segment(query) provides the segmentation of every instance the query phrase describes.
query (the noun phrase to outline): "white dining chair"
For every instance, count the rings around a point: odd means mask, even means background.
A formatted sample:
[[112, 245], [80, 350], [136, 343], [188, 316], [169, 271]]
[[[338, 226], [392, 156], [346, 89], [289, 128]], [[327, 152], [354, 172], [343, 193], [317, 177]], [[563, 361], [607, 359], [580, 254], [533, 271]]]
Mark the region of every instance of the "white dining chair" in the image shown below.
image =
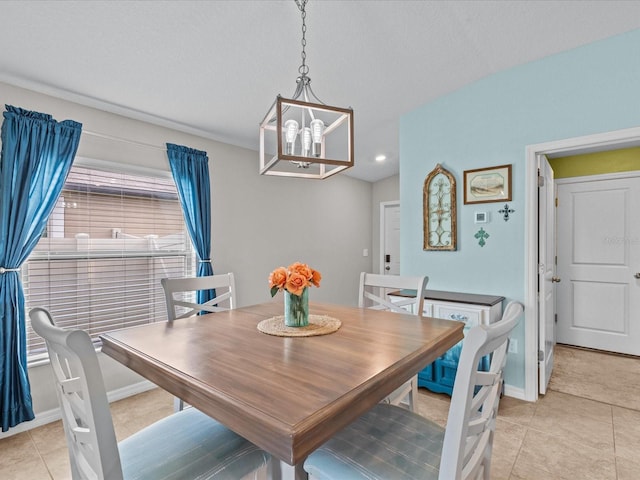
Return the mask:
[[[217, 312], [236, 308], [236, 294], [235, 279], [233, 273], [225, 273], [199, 277], [175, 278], [162, 278], [161, 282], [165, 295], [167, 314], [169, 321], [189, 317], [201, 312]], [[216, 297], [203, 304], [196, 303], [194, 295], [199, 290], [216, 290]]]
[[[413, 314], [421, 316], [423, 312], [426, 289], [429, 278], [425, 276], [406, 276], [373, 274], [362, 272], [360, 276], [358, 307], [380, 310], [386, 310], [406, 314]], [[416, 411], [417, 388], [418, 379], [417, 374], [383, 400], [383, 402], [398, 405], [406, 402], [411, 411]], [[389, 294], [401, 290], [416, 290], [416, 296], [390, 298]]]
[[[303, 464], [312, 480], [352, 480], [356, 479], [379, 480], [395, 479], [448, 480], [489, 480], [495, 423], [503, 382], [503, 372], [507, 356], [508, 339], [523, 311], [523, 306], [516, 302], [509, 302], [501, 320], [492, 324], [473, 327], [465, 337], [453, 391], [446, 429], [419, 415], [393, 405], [378, 404], [311, 454]], [[490, 371], [478, 371], [479, 360], [486, 355], [491, 355]]]
[[29, 313], [33, 330], [45, 340], [51, 361], [69, 454], [73, 480], [88, 479], [111, 480], [131, 479], [145, 480], [266, 478], [270, 455], [198, 410], [191, 408], [169, 416], [147, 427], [122, 441], [117, 443], [102, 375], [94, 345], [84, 330], [67, 330], [57, 327], [47, 310], [35, 307]]
[[[212, 313], [233, 309], [236, 305], [236, 295], [235, 278], [233, 272], [200, 277], [168, 278], [161, 279], [161, 283], [165, 296], [168, 321], [173, 321], [195, 315], [202, 311]], [[199, 304], [195, 301], [197, 291], [208, 290], [215, 289], [216, 297], [205, 303]], [[185, 409], [188, 405], [181, 399], [175, 396], [174, 403], [175, 412]]]

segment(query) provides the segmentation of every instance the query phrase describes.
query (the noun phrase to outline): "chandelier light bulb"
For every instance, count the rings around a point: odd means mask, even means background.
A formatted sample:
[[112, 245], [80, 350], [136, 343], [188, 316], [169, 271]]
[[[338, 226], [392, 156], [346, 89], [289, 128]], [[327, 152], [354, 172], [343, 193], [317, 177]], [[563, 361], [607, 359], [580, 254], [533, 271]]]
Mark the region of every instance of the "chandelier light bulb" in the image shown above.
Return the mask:
[[320, 157], [321, 153], [322, 141], [324, 133], [325, 126], [323, 121], [319, 119], [313, 119], [310, 124], [313, 140], [313, 144], [312, 153], [314, 157]]
[[298, 122], [292, 119], [288, 119], [284, 125], [285, 129], [286, 151], [285, 153], [288, 155], [295, 155], [295, 145], [296, 139], [298, 132]]
[[311, 128], [305, 126], [302, 133], [302, 145], [303, 149], [302, 156], [309, 157], [311, 153], [312, 135]]

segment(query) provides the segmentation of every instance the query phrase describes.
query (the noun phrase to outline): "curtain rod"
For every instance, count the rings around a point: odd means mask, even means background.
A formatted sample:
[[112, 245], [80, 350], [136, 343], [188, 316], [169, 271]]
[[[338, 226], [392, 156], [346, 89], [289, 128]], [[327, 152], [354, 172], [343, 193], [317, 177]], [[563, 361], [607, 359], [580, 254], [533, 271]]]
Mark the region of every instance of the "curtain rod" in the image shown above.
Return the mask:
[[127, 139], [123, 138], [91, 131], [82, 129], [82, 134], [86, 134], [92, 136], [105, 139], [110, 140], [126, 143], [149, 148], [161, 150], [166, 152], [166, 146], [160, 146], [146, 143]]

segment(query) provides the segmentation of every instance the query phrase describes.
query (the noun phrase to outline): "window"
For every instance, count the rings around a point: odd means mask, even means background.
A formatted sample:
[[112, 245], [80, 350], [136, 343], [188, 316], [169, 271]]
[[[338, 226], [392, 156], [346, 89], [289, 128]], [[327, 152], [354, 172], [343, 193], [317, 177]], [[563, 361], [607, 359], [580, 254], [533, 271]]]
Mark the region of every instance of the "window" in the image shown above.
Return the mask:
[[[112, 330], [166, 319], [166, 308], [160, 279], [166, 277], [194, 276], [195, 272], [195, 257], [185, 226], [180, 204], [173, 179], [101, 170], [74, 165], [39, 243], [23, 266], [22, 273], [27, 311], [36, 306], [47, 308], [61, 327], [83, 328], [97, 344], [99, 334]], [[32, 360], [45, 351], [44, 341], [28, 326], [28, 354]]]

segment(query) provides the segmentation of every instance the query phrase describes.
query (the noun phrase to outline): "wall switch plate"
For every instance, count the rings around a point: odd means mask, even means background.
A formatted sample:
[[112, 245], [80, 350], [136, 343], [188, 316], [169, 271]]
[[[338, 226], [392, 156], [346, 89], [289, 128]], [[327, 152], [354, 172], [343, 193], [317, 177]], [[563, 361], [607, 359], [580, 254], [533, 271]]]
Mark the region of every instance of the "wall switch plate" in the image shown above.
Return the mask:
[[363, 249], [363, 257], [368, 257], [369, 253], [368, 249], [364, 248], [366, 249]]
[[513, 338], [509, 338], [508, 343], [508, 353], [518, 354], [518, 342], [517, 340]]
[[479, 223], [488, 223], [489, 221], [489, 213], [487, 212], [474, 212], [474, 223], [478, 224]]

